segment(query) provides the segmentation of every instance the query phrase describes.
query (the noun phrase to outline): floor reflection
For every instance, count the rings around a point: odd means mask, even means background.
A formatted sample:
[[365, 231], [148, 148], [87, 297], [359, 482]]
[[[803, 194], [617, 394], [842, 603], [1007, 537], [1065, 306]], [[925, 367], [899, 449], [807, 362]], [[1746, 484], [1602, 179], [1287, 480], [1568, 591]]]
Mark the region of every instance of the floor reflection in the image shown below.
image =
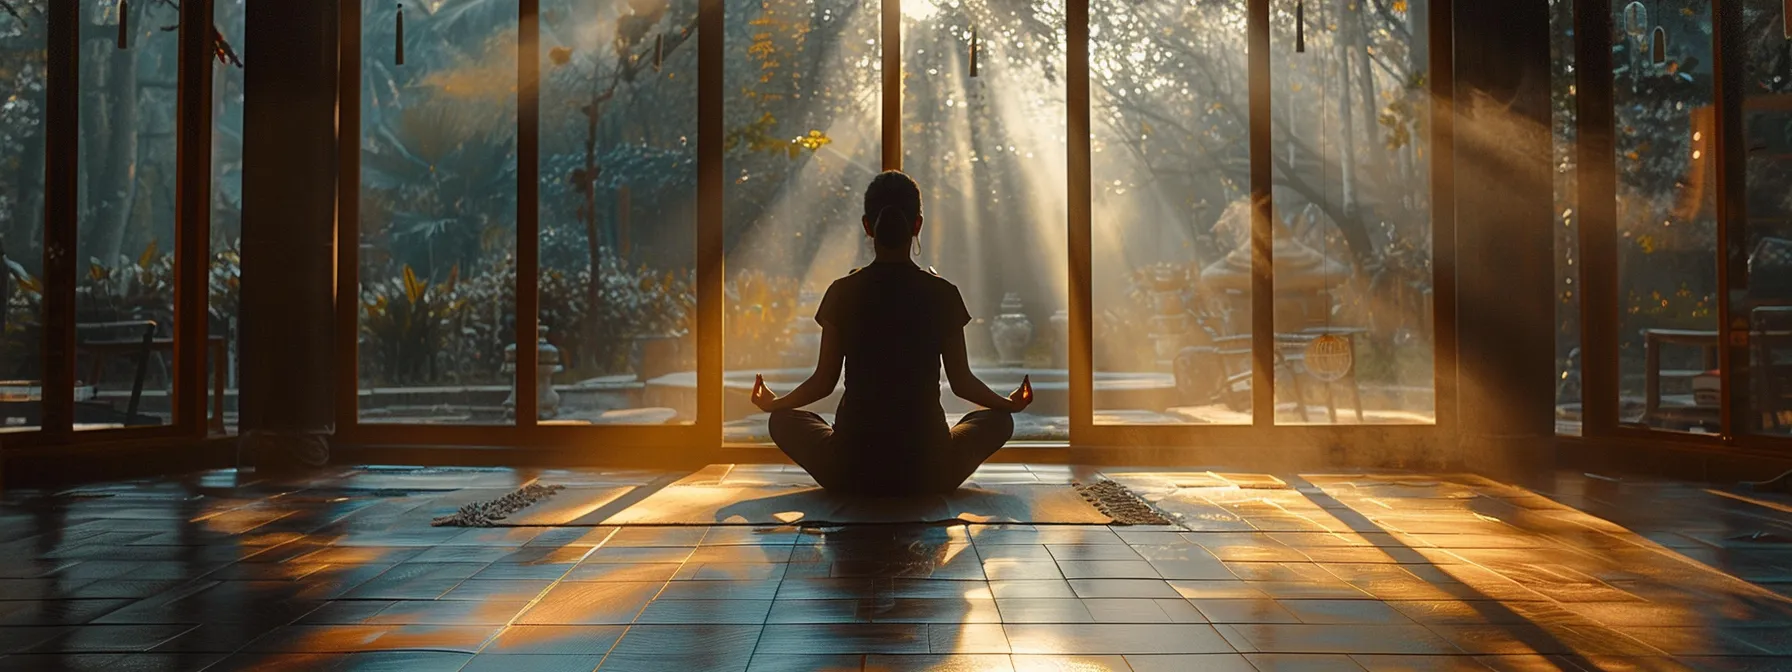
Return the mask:
[[1122, 483], [1178, 522], [1159, 527], [985, 523], [585, 525], [474, 528], [430, 527], [429, 519], [539, 479], [585, 492], [648, 489], [569, 519], [601, 521], [652, 501], [647, 490], [696, 481], [756, 493], [740, 507], [782, 509], [805, 480], [786, 468], [745, 465], [694, 472], [351, 468], [300, 480], [268, 481], [229, 472], [4, 494], [0, 517], [0, 670], [922, 670], [1606, 670], [1792, 670], [1792, 518], [1792, 497], [1699, 485], [1558, 474], [1521, 486], [1456, 474], [1263, 474], [1154, 469], [1073, 470], [1059, 465], [991, 465], [974, 482], [1047, 485], [1104, 477]]

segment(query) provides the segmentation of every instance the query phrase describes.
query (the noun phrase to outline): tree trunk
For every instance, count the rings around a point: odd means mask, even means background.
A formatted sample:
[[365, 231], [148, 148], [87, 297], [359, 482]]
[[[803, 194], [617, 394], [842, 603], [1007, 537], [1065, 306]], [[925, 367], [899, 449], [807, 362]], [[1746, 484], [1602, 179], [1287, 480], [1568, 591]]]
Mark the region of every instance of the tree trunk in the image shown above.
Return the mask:
[[[1339, 14], [1336, 31], [1333, 35], [1333, 53], [1337, 75], [1335, 93], [1322, 85], [1321, 96], [1329, 94], [1336, 96], [1340, 123], [1336, 134], [1341, 141], [1337, 162], [1339, 169], [1340, 204], [1343, 211], [1354, 216], [1358, 211], [1357, 183], [1355, 177], [1355, 167], [1357, 154], [1356, 133], [1351, 91], [1352, 73], [1351, 56], [1356, 45], [1357, 23], [1349, 14], [1352, 0], [1338, 0], [1336, 10]], [[1319, 114], [1323, 121], [1325, 103], [1322, 99]], [[1322, 70], [1321, 78], [1328, 77], [1331, 73]], [[1321, 138], [1322, 162], [1324, 151], [1323, 138]]]
[[[1366, 175], [1370, 181], [1379, 183], [1358, 187], [1364, 191], [1380, 195], [1377, 206], [1387, 208], [1396, 188], [1403, 188], [1411, 183], [1403, 180], [1395, 181], [1389, 171], [1390, 162], [1387, 146], [1379, 131], [1379, 109], [1373, 61], [1365, 46], [1369, 44], [1370, 21], [1377, 20], [1364, 8], [1359, 8], [1355, 22], [1358, 39], [1352, 53], [1358, 68], [1357, 81], [1362, 103], [1362, 126], [1368, 165]], [[1350, 68], [1350, 63], [1345, 61], [1344, 66]], [[1421, 0], [1414, 5], [1424, 5]], [[1345, 98], [1350, 98], [1347, 90]]]
[[99, 228], [89, 229], [94, 245], [87, 250], [108, 266], [115, 264], [122, 253], [137, 191], [138, 119], [137, 48], [125, 49], [110, 49], [104, 89], [107, 136], [103, 157], [96, 157], [101, 170], [86, 196], [95, 207], [89, 210]]

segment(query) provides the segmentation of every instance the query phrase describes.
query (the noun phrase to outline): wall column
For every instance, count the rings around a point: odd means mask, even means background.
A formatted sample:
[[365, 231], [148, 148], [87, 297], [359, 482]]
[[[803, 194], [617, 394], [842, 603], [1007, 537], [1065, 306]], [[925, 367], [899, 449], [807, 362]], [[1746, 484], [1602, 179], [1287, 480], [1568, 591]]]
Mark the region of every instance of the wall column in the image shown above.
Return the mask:
[[1459, 363], [1458, 412], [1462, 457], [1471, 469], [1526, 470], [1536, 465], [1535, 458], [1552, 454], [1554, 429], [1554, 268], [1549, 24], [1546, 2], [1513, 3], [1466, 0], [1455, 3], [1455, 145]]
[[248, 5], [246, 19], [242, 264], [241, 423], [243, 439], [241, 459], [264, 469], [319, 464], [328, 457], [324, 437], [332, 429], [335, 358], [333, 350], [335, 255], [337, 48], [337, 0], [309, 0], [302, 2], [255, 2]]

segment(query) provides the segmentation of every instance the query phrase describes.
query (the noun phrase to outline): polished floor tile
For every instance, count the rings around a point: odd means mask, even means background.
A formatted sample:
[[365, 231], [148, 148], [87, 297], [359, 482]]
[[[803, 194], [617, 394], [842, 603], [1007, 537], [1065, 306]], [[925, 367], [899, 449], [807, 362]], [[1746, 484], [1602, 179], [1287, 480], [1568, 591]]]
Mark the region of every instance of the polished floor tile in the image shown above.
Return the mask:
[[[1792, 546], [1792, 499], [1757, 493], [1738, 500], [1683, 482], [1603, 481], [1563, 472], [1521, 486], [1453, 474], [1248, 474], [1200, 470], [1078, 469], [1165, 493], [1159, 505], [1188, 515], [1176, 526], [977, 524], [796, 527], [739, 525], [433, 528], [428, 518], [508, 491], [529, 478], [614, 488], [665, 482], [666, 472], [611, 470], [414, 469], [343, 468], [294, 480], [267, 480], [229, 471], [81, 486], [60, 497], [26, 489], [0, 493], [0, 670], [307, 671], [875, 670], [1154, 671], [1168, 670], [1444, 672], [1475, 670], [1792, 670]], [[718, 485], [802, 487], [805, 476], [786, 465], [722, 465], [701, 472]], [[1071, 468], [994, 464], [977, 477], [1000, 483], [1070, 482]]]

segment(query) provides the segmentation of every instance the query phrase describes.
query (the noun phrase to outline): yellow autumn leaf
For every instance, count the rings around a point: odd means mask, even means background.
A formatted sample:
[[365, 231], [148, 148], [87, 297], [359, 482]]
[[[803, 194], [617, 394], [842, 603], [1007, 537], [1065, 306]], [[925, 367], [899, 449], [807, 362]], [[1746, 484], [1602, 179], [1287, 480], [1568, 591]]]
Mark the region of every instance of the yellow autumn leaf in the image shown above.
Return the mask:
[[414, 271], [407, 263], [403, 269], [403, 277], [405, 288], [407, 298], [411, 304], [415, 304], [423, 295], [427, 288], [427, 284], [419, 280]]

